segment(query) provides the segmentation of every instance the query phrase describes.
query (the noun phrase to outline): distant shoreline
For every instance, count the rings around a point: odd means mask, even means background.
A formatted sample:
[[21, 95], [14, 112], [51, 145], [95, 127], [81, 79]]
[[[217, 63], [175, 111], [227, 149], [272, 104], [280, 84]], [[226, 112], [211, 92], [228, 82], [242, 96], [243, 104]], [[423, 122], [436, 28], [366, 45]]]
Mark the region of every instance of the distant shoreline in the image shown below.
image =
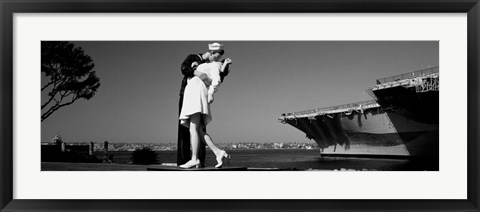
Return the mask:
[[[232, 143], [218, 143], [216, 144], [219, 148], [227, 150], [256, 150], [279, 149], [319, 149], [317, 144], [314, 141], [306, 143], [306, 142], [301, 143], [299, 142], [287, 142], [283, 143], [281, 142], [259, 143], [248, 142]], [[149, 143], [113, 143], [106, 141], [108, 144], [108, 151], [114, 152], [115, 151], [135, 151], [136, 149], [149, 148], [154, 151], [176, 151], [177, 147], [177, 143], [163, 143], [159, 144]], [[105, 142], [93, 142], [94, 151], [103, 151], [105, 147]], [[65, 142], [66, 145], [76, 146], [80, 146], [91, 145], [91, 143], [87, 142]], [[41, 145], [54, 145], [54, 142], [46, 143], [45, 142]]]
[[[299, 149], [293, 148], [284, 148], [280, 149], [229, 149], [229, 151], [242, 151], [249, 150], [254, 151], [258, 150], [258, 151], [283, 150], [299, 150]], [[134, 150], [109, 150], [109, 152], [134, 152]], [[156, 152], [175, 152], [178, 150], [174, 149], [176, 150], [153, 150]], [[315, 149], [301, 149], [302, 150], [321, 150], [317, 148]], [[99, 150], [94, 152], [100, 152], [104, 152], [101, 150]], [[209, 148], [206, 149], [209, 150]]]

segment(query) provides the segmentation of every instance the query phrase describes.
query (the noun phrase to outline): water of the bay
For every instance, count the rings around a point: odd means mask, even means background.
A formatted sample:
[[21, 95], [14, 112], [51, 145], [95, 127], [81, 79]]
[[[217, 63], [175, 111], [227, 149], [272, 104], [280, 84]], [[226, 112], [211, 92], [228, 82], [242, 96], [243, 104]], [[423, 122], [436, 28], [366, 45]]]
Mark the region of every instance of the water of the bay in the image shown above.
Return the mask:
[[[357, 170], [370, 171], [374, 170], [383, 171], [439, 171], [438, 159], [386, 158], [352, 157], [336, 157], [334, 156], [322, 157], [318, 149], [263, 149], [261, 150], [227, 150], [232, 158], [227, 162], [226, 160], [226, 166], [235, 167], [262, 168], [276, 168], [286, 170]], [[176, 163], [176, 151], [156, 151], [157, 155], [158, 163]], [[110, 152], [113, 156], [113, 163], [130, 163], [132, 152]], [[213, 167], [216, 163], [214, 155], [210, 150], [207, 150], [206, 167]]]

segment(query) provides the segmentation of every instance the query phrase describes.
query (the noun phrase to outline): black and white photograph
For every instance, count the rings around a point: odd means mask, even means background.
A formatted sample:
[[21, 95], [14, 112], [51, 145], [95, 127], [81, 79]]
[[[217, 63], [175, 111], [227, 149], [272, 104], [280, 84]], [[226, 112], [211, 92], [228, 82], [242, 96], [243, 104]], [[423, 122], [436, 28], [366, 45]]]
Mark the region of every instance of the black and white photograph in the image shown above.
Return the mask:
[[222, 40], [200, 41], [108, 41], [46, 40], [41, 42], [41, 148], [41, 171], [439, 171], [439, 41], [240, 41]]

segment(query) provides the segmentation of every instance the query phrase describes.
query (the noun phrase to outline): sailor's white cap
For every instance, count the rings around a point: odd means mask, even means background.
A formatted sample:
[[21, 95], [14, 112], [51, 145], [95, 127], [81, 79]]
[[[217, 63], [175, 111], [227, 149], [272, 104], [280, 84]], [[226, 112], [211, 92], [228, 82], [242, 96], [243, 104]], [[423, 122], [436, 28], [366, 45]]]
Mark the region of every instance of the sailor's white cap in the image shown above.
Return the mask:
[[223, 50], [224, 45], [217, 43], [212, 43], [207, 46], [209, 46], [209, 50]]

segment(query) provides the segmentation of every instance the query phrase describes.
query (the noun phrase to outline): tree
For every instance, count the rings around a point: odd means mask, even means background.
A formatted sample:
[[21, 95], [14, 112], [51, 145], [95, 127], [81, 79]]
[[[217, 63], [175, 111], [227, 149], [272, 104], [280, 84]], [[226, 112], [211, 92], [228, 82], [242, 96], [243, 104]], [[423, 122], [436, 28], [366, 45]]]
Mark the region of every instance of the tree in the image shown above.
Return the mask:
[[50, 80], [42, 85], [41, 92], [48, 92], [48, 101], [42, 102], [41, 109], [42, 110], [41, 121], [43, 121], [60, 108], [69, 105], [82, 98], [88, 100], [93, 97], [100, 85], [99, 79], [93, 70], [94, 64], [90, 56], [86, 55], [84, 51], [81, 47], [77, 47], [72, 43], [64, 41], [41, 41], [41, 72]]

